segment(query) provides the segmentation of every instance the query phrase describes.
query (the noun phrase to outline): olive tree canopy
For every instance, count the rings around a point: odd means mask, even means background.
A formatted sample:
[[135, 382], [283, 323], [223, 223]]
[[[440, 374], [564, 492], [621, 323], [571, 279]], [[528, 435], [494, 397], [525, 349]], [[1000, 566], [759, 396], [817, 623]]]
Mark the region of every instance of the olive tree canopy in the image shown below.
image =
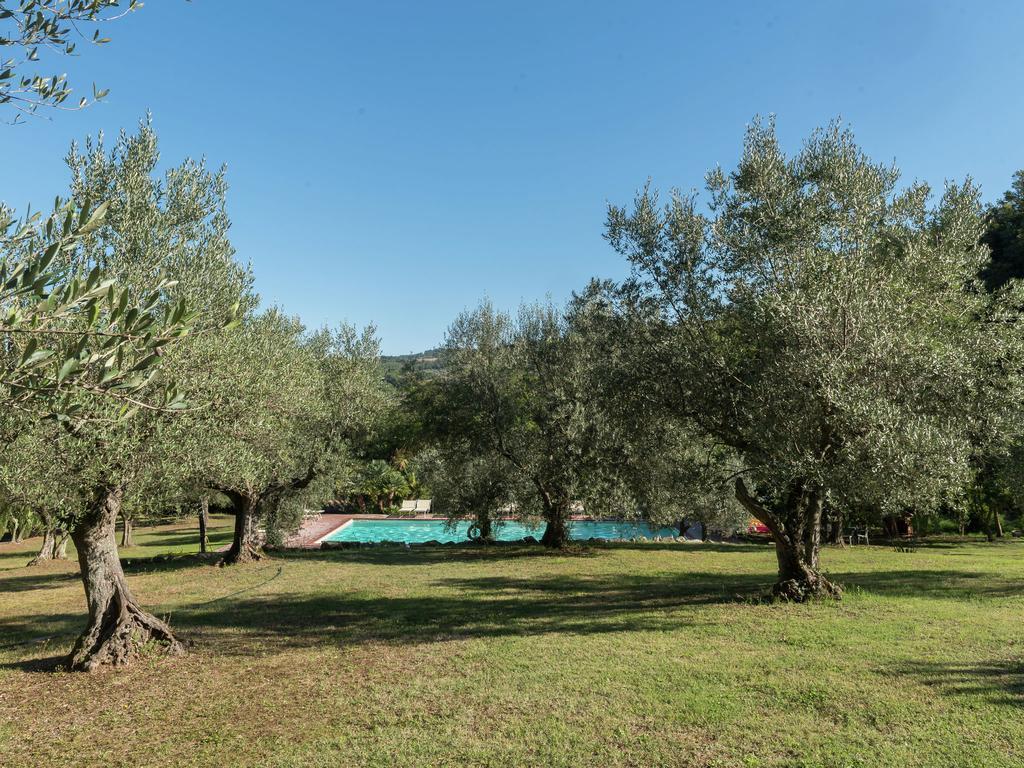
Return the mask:
[[[154, 478], [159, 478], [161, 493], [172, 493], [180, 475], [172, 452], [173, 422], [184, 412], [208, 406], [197, 384], [195, 341], [223, 334], [240, 306], [252, 304], [249, 270], [235, 262], [227, 236], [223, 174], [210, 173], [199, 163], [187, 161], [160, 178], [154, 173], [158, 159], [156, 136], [145, 120], [135, 134], [123, 133], [108, 152], [102, 140], [87, 141], [84, 155], [74, 146], [68, 156], [73, 202], [84, 208], [90, 199], [105, 199], [105, 216], [79, 233], [68, 246], [56, 249], [51, 263], [75, 285], [103, 273], [111, 283], [107, 297], [83, 318], [76, 312], [66, 323], [72, 331], [91, 333], [88, 323], [113, 316], [131, 331], [121, 346], [99, 358], [87, 336], [69, 369], [77, 375], [58, 414], [69, 426], [51, 437], [62, 471], [50, 480], [71, 486], [76, 492], [48, 511], [58, 528], [69, 531], [79, 556], [90, 621], [71, 654], [70, 667], [84, 669], [130, 661], [146, 641], [155, 640], [172, 652], [182, 650], [167, 625], [146, 612], [129, 589], [117, 557], [113, 528], [126, 500], [136, 504], [142, 488], [154, 489]], [[65, 341], [55, 357], [67, 357], [69, 342]], [[111, 335], [113, 345], [126, 334]], [[136, 328], [142, 315], [149, 325]], [[41, 429], [28, 424], [30, 434]]]
[[[90, 102], [89, 96], [81, 96], [76, 100], [70, 100], [74, 89], [66, 74], [40, 71], [36, 68], [45, 58], [73, 56], [79, 43], [101, 45], [110, 41], [100, 31], [104, 25], [142, 6], [141, 0], [3, 0], [0, 5], [0, 106], [12, 109], [16, 119], [25, 114], [33, 114], [41, 108], [68, 109], [82, 108]], [[93, 85], [91, 96], [94, 101], [103, 98], [106, 92]]]
[[484, 539], [492, 527], [483, 514], [503, 508], [520, 517], [538, 519], [545, 524], [542, 543], [559, 548], [568, 541], [570, 515], [578, 502], [591, 514], [635, 514], [638, 510], [619, 476], [621, 442], [616, 437], [615, 428], [591, 396], [589, 336], [574, 327], [566, 313], [551, 305], [522, 306], [516, 316], [497, 311], [486, 301], [474, 310], [461, 314], [450, 327], [444, 351], [445, 369], [432, 383], [423, 404], [427, 429], [439, 449], [432, 485], [441, 492], [440, 505], [449, 516], [473, 516]]
[[1008, 290], [989, 296], [977, 278], [986, 257], [978, 192], [970, 182], [948, 185], [937, 201], [924, 183], [900, 184], [897, 168], [872, 162], [838, 123], [815, 133], [792, 158], [783, 154], [771, 122], [756, 122], [748, 129], [739, 166], [731, 174], [715, 169], [705, 178], [709, 214], [700, 213], [697, 196], [674, 192], [663, 208], [652, 190], [642, 190], [631, 209], [609, 208], [607, 240], [632, 263], [633, 275], [617, 294], [620, 310], [633, 317], [631, 343], [643, 349], [632, 357], [643, 396], [666, 416], [734, 451], [742, 463], [734, 476], [737, 499], [771, 529], [780, 563], [776, 593], [791, 600], [839, 590], [819, 573], [819, 537], [823, 504], [879, 509], [935, 505], [970, 477], [972, 456], [983, 442], [1007, 439], [1016, 402], [1012, 359], [1017, 356], [1011, 318], [1014, 298]]

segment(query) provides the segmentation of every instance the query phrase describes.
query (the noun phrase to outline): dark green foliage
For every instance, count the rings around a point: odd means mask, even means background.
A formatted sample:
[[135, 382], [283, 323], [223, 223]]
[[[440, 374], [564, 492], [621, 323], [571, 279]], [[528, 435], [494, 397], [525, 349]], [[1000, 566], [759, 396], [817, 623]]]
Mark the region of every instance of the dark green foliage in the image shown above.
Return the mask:
[[981, 274], [986, 286], [990, 291], [1000, 288], [1010, 280], [1024, 278], [1024, 169], [1015, 173], [1011, 187], [998, 203], [989, 208], [986, 217], [986, 228], [981, 240], [990, 250], [990, 259], [984, 266]]

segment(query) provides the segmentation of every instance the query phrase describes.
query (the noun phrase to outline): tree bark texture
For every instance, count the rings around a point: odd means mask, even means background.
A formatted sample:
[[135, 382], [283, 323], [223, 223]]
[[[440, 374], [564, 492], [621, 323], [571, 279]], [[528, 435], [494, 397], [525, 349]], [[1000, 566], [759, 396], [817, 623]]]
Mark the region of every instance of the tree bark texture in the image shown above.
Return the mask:
[[206, 554], [209, 541], [207, 532], [209, 517], [209, 498], [203, 497], [200, 502], [199, 521], [199, 540], [200, 553]]
[[116, 544], [116, 523], [124, 490], [119, 487], [99, 488], [87, 513], [78, 521], [70, 535], [77, 549], [89, 614], [88, 625], [71, 652], [68, 663], [71, 670], [92, 671], [104, 666], [123, 666], [129, 664], [148, 648], [155, 648], [169, 655], [181, 655], [185, 651], [167, 625], [146, 611], [138, 604], [127, 583], [118, 556]]
[[120, 545], [123, 548], [133, 546], [133, 521], [129, 518], [122, 518], [122, 533]]
[[54, 559], [56, 556], [56, 548], [57, 544], [56, 537], [56, 531], [49, 526], [44, 529], [42, 543], [38, 552], [27, 565], [30, 566], [35, 566]]
[[565, 548], [570, 541], [568, 524], [569, 514], [569, 504], [555, 504], [544, 504], [544, 518], [546, 522], [546, 527], [541, 539], [543, 545], [550, 548]]
[[747, 490], [742, 478], [736, 480], [736, 498], [753, 515], [764, 522], [769, 529], [775, 544], [778, 568], [778, 578], [772, 589], [773, 596], [779, 600], [801, 602], [818, 597], [841, 598], [842, 589], [824, 577], [820, 571], [821, 524], [824, 495], [822, 489], [812, 488], [801, 482], [794, 482], [777, 509], [769, 510]]
[[262, 558], [256, 528], [255, 511], [259, 500], [252, 495], [234, 492], [226, 493], [231, 500], [234, 508], [235, 521], [232, 545], [221, 561], [223, 565], [229, 565], [256, 561]]

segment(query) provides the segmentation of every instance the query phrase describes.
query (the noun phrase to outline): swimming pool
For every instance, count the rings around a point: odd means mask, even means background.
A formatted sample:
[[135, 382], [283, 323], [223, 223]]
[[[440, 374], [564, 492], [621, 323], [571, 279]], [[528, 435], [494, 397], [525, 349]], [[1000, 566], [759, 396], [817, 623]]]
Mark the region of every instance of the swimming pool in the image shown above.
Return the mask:
[[[387, 541], [408, 543], [441, 542], [466, 542], [470, 521], [461, 521], [450, 527], [445, 520], [350, 520], [321, 540], [327, 542], [359, 542], [366, 543]], [[583, 540], [591, 538], [618, 539], [678, 535], [678, 530], [671, 528], [655, 529], [643, 522], [617, 521], [570, 521], [570, 538]], [[502, 521], [495, 524], [495, 538], [504, 541], [517, 541], [527, 536], [532, 536], [539, 539], [543, 533], [543, 527], [530, 527], [516, 521]]]

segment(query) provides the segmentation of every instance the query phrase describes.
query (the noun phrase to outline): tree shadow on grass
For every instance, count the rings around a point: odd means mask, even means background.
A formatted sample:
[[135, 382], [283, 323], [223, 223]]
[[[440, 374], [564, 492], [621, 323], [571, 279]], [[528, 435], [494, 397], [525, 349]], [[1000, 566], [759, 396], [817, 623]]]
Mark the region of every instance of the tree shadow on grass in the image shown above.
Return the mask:
[[36, 555], [41, 545], [41, 538], [36, 542], [29, 540], [15, 544], [6, 543], [0, 546], [0, 575], [5, 570], [9, 568], [17, 568], [25, 564]]
[[980, 663], [962, 662], [909, 662], [895, 669], [896, 673], [914, 678], [923, 684], [941, 691], [945, 695], [956, 696], [983, 697], [993, 703], [1024, 707], [1024, 661], [994, 660]]
[[[163, 550], [170, 547], [192, 546], [198, 554], [199, 538], [198, 533], [174, 533], [160, 534], [158, 538], [152, 535], [144, 540], [137, 536], [134, 545], [121, 551], [145, 551], [151, 549]], [[232, 536], [232, 531], [225, 529], [215, 529], [209, 532], [208, 540], [211, 545], [217, 543], [230, 543]]]
[[[36, 566], [12, 569], [0, 572], [0, 594], [7, 592], [21, 592], [43, 589], [64, 587], [72, 583], [81, 583], [76, 561], [72, 558], [64, 561], [54, 561]], [[126, 574], [133, 575], [164, 572], [215, 564], [222, 556], [217, 553], [209, 553], [205, 555], [192, 554], [166, 555], [152, 557], [122, 558], [122, 567]], [[25, 566], [30, 558], [26, 558]]]
[[829, 572], [828, 577], [848, 590], [852, 589], [883, 596], [906, 597], [923, 597], [939, 599], [966, 599], [978, 597], [993, 598], [1024, 596], [1024, 587], [1019, 580], [995, 575], [989, 572], [937, 568], [859, 572]]
[[53, 570], [50, 564], [20, 569], [12, 569], [5, 572], [0, 572], [0, 593], [7, 592], [22, 592], [40, 589], [59, 588], [74, 583], [80, 583], [80, 577], [77, 570]]
[[[59, 658], [64, 660], [75, 639], [85, 629], [85, 613], [79, 614], [49, 614], [42, 616], [19, 617], [12, 619], [0, 619], [0, 654], [12, 652], [26, 655], [41, 649], [51, 651], [55, 648], [66, 652]], [[20, 669], [28, 671], [45, 671], [34, 667], [44, 661], [37, 658], [1, 664], [0, 669]]]
[[[441, 579], [423, 587], [420, 594], [393, 596], [344, 591], [288, 597], [271, 594], [251, 594], [175, 611], [176, 626], [184, 633], [227, 653], [248, 653], [254, 647], [301, 647], [375, 643], [424, 644], [460, 639], [557, 633], [582, 635], [634, 631], [669, 631], [696, 624], [698, 616], [691, 610], [706, 605], [737, 603], [736, 610], [745, 610], [744, 601], [762, 594], [772, 581], [772, 574], [730, 574], [688, 571], [683, 573], [519, 576], [495, 575]], [[964, 596], [1000, 597], [1020, 594], [1018, 583], [968, 571], [917, 571], [838, 574], [839, 581], [870, 593], [955, 599]], [[365, 549], [340, 555], [350, 562], [379, 562], [376, 558], [407, 554]], [[415, 555], [420, 565], [439, 554], [427, 547]], [[323, 553], [332, 560], [341, 553]]]
[[[268, 554], [271, 560], [318, 560], [337, 563], [355, 563], [371, 565], [421, 566], [443, 563], [501, 561], [511, 559], [546, 557], [591, 557], [600, 554], [600, 549], [579, 547], [563, 551], [551, 550], [537, 545], [485, 546], [469, 544], [465, 545], [397, 547], [372, 547], [342, 550], [279, 550]], [[8, 569], [0, 572], [0, 592], [25, 592], [39, 589], [58, 588], [79, 582], [80, 578], [77, 570], [55, 570], [53, 562], [36, 567]], [[205, 554], [193, 553], [176, 553], [146, 556], [129, 556], [121, 558], [122, 568], [129, 576], [169, 572], [215, 565], [222, 559], [223, 553], [213, 551]], [[18, 555], [27, 564], [33, 553], [23, 553]]]
[[275, 557], [359, 563], [378, 565], [413, 566], [447, 562], [471, 561], [476, 562], [531, 558], [595, 557], [611, 551], [675, 552], [683, 556], [699, 552], [736, 554], [771, 551], [763, 545], [716, 543], [692, 544], [653, 542], [613, 542], [592, 544], [587, 542], [574, 543], [564, 549], [550, 549], [537, 544], [501, 543], [486, 545], [467, 542], [434, 546], [420, 544], [407, 547], [390, 545], [357, 547], [342, 549], [280, 549], [271, 554]]
[[[698, 606], [737, 602], [736, 611], [747, 610], [739, 601], [760, 595], [773, 579], [773, 572], [731, 574], [680, 569], [678, 573], [520, 576], [492, 575], [439, 579], [410, 594], [393, 596], [355, 591], [340, 585], [327, 591], [294, 594], [260, 593], [267, 581], [204, 603], [174, 607], [173, 625], [182, 638], [220, 654], [246, 655], [269, 648], [324, 647], [377, 643], [426, 644], [455, 639], [559, 633], [581, 635], [630, 631], [668, 631], [696, 624]], [[284, 552], [273, 557], [283, 568], [290, 561], [422, 566], [531, 558], [595, 557], [613, 547], [650, 548], [656, 544], [582, 546], [567, 552], [553, 552], [538, 546], [456, 546]], [[888, 596], [921, 596], [939, 599], [1020, 596], [1020, 583], [988, 573], [953, 569], [916, 569], [829, 574], [850, 589]], [[85, 620], [81, 614], [53, 614], [0, 619], [0, 635], [27, 649], [66, 635], [72, 640]], [[0, 577], [0, 589], [31, 589], [78, 579], [76, 573], [64, 571]], [[141, 558], [128, 569], [130, 574], [191, 568], [207, 562], [192, 554], [159, 559]], [[735, 545], [715, 545], [729, 552], [744, 551]], [[672, 544], [685, 556], [689, 548]]]
[[63, 671], [66, 669], [69, 657], [69, 653], [65, 653], [60, 655], [29, 659], [22, 661], [0, 664], [0, 669], [14, 670], [31, 673], [50, 673]]
[[763, 578], [752, 576], [724, 578], [719, 574], [692, 574], [684, 581], [670, 575], [650, 576], [555, 577], [533, 578], [490, 577], [473, 579], [447, 579], [436, 582], [428, 594], [396, 597], [350, 593], [319, 594], [287, 599], [272, 595], [256, 595], [215, 605], [177, 610], [174, 626], [201, 644], [215, 645], [219, 652], [245, 654], [257, 647], [347, 646], [370, 643], [423, 644], [459, 639], [563, 633], [580, 635], [634, 631], [663, 631], [697, 623], [686, 608], [737, 601], [737, 596], [764, 585]]
[[[732, 602], [764, 585], [763, 577], [692, 573], [681, 579], [671, 574], [646, 576], [630, 575], [519, 577], [489, 577], [439, 580], [426, 586], [421, 594], [394, 597], [350, 591], [298, 595], [254, 594], [252, 587], [208, 602], [174, 609], [172, 624], [179, 638], [219, 654], [247, 655], [268, 650], [376, 644], [429, 644], [448, 640], [557, 633], [582, 635], [634, 631], [665, 631], [698, 624], [690, 609], [704, 605]], [[62, 614], [19, 617], [0, 623], [0, 631], [13, 640], [5, 650], [22, 647], [27, 651], [44, 643], [49, 650], [55, 642], [72, 642], [84, 623], [83, 615]], [[32, 660], [3, 664], [0, 668], [27, 669]]]

